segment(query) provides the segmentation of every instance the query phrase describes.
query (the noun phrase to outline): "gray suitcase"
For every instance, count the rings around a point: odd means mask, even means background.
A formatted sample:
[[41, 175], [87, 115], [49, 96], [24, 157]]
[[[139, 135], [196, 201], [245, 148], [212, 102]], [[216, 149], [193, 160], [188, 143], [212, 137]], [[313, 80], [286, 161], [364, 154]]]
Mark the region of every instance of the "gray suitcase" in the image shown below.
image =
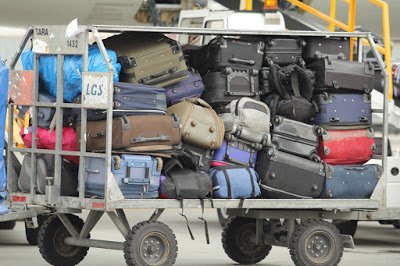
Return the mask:
[[321, 127], [307, 124], [297, 121], [285, 118], [280, 116], [276, 116], [273, 121], [272, 143], [278, 150], [293, 154], [299, 156], [304, 157], [316, 162], [320, 162], [321, 158], [318, 156], [317, 149], [319, 142], [319, 137], [326, 134], [326, 130]]
[[325, 179], [330, 177], [332, 174], [332, 168], [329, 164], [317, 163], [310, 160], [277, 150], [272, 147], [271, 148], [258, 152], [256, 170], [259, 175], [261, 181], [262, 195], [267, 198], [317, 198], [320, 196], [324, 186]]

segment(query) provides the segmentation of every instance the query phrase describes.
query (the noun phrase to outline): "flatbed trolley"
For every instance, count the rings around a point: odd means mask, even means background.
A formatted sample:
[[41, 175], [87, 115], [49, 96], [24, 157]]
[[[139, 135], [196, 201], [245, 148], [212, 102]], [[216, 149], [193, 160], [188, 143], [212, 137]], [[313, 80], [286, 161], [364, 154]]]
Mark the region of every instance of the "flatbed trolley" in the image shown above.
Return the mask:
[[[289, 247], [292, 258], [296, 265], [335, 265], [339, 262], [343, 252], [343, 247], [355, 247], [350, 235], [341, 235], [330, 219], [357, 220], [376, 220], [400, 218], [399, 210], [386, 210], [386, 182], [388, 119], [388, 79], [384, 63], [375, 46], [370, 33], [363, 33], [292, 31], [277, 32], [158, 27], [124, 26], [81, 26], [74, 37], [66, 38], [66, 26], [43, 25], [30, 27], [10, 65], [10, 110], [16, 105], [32, 105], [32, 131], [35, 137], [37, 128], [37, 119], [35, 115], [38, 107], [56, 107], [56, 150], [38, 149], [33, 136], [32, 148], [9, 147], [8, 152], [30, 153], [33, 177], [36, 172], [36, 154], [55, 154], [55, 176], [47, 178], [46, 191], [44, 195], [36, 194], [32, 180], [30, 193], [18, 193], [16, 178], [11, 178], [8, 183], [11, 203], [45, 207], [51, 214], [44, 221], [39, 232], [38, 245], [43, 258], [52, 265], [75, 265], [84, 259], [90, 247], [109, 249], [122, 250], [128, 265], [173, 265], [177, 255], [177, 243], [173, 232], [164, 224], [157, 221], [163, 210], [173, 208], [227, 208], [230, 215], [235, 216], [228, 221], [223, 231], [222, 241], [225, 252], [233, 260], [242, 264], [257, 263], [265, 258], [273, 245]], [[229, 199], [196, 200], [192, 199], [179, 200], [171, 199], [124, 199], [111, 172], [112, 140], [112, 116], [113, 98], [112, 67], [107, 53], [101, 39], [101, 34], [106, 33], [117, 34], [123, 32], [139, 32], [143, 34], [154, 32], [176, 35], [177, 34], [225, 36], [293, 37], [319, 36], [324, 38], [339, 37], [347, 37], [356, 43], [358, 57], [355, 59], [362, 62], [362, 38], [367, 39], [385, 77], [384, 106], [383, 110], [372, 110], [383, 114], [383, 149], [382, 164], [384, 171], [370, 199], [360, 200], [338, 199], [247, 199], [243, 200]], [[66, 55], [83, 55], [82, 88], [104, 86], [105, 94], [83, 98], [82, 104], [63, 103], [63, 62]], [[57, 57], [57, 103], [38, 102], [38, 55], [53, 55]], [[106, 149], [104, 153], [86, 152], [87, 109], [107, 109]], [[105, 190], [104, 199], [85, 198], [85, 162], [87, 157], [104, 158], [106, 163]], [[65, 151], [61, 149], [62, 113], [63, 108], [81, 108], [81, 120], [80, 151]], [[79, 196], [75, 197], [60, 196], [61, 172], [61, 155], [80, 156], [79, 185]], [[126, 240], [122, 242], [90, 239], [90, 233], [104, 213], [108, 215]], [[88, 45], [91, 38], [95, 40], [110, 70], [106, 73], [88, 72]], [[33, 44], [34, 58], [34, 70], [15, 70], [15, 66], [25, 46], [31, 40]], [[132, 228], [127, 219], [124, 209], [155, 209], [154, 214], [146, 221], [139, 223]], [[89, 210], [86, 221], [73, 214]], [[10, 125], [8, 143], [12, 143], [13, 129]], [[13, 111], [8, 122], [12, 126]], [[7, 168], [12, 168], [10, 159]]]

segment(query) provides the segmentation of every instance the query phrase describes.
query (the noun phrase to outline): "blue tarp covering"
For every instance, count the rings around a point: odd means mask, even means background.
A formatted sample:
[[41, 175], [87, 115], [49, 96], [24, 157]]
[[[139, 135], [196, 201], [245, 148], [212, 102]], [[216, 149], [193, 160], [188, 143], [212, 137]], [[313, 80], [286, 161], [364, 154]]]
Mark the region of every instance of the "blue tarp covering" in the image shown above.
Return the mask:
[[6, 196], [7, 180], [5, 168], [5, 164], [3, 155], [4, 147], [4, 140], [6, 113], [7, 109], [8, 87], [8, 81], [9, 71], [1, 57], [0, 60], [0, 152], [1, 150], [0, 159], [0, 214], [8, 212], [4, 205], [1, 204], [3, 200]]

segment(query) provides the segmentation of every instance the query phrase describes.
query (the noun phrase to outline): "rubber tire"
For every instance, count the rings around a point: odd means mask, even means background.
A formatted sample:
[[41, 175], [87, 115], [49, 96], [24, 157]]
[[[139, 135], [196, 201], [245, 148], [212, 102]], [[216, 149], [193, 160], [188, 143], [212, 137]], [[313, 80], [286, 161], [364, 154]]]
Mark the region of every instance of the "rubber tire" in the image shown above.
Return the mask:
[[145, 221], [139, 223], [133, 227], [129, 234], [124, 243], [124, 257], [126, 262], [128, 266], [148, 266], [153, 264], [148, 264], [142, 260], [140, 252], [141, 244], [147, 235], [151, 233], [156, 233], [161, 234], [168, 243], [169, 247], [167, 256], [164, 261], [160, 264], [154, 264], [157, 265], [161, 265], [166, 266], [173, 265], [176, 261], [178, 250], [178, 246], [175, 234], [173, 232], [168, 226], [160, 222], [156, 221]]
[[226, 210], [224, 209], [217, 209], [217, 213], [220, 225], [223, 227], [225, 226], [225, 225], [229, 219], [229, 215], [226, 214]]
[[14, 229], [16, 225], [16, 221], [7, 221], [5, 222], [0, 222], [0, 230], [12, 230]]
[[40, 228], [45, 220], [46, 218], [47, 217], [43, 215], [39, 215], [37, 218], [38, 223], [38, 227], [34, 228], [28, 228], [25, 221], [25, 231], [26, 241], [28, 241], [29, 245], [36, 246], [37, 246], [38, 242], [38, 237]]
[[[304, 220], [301, 224], [297, 226], [290, 240], [289, 246], [291, 257], [295, 265], [300, 266], [318, 265], [319, 266], [331, 266], [338, 265], [342, 257], [343, 253], [343, 244], [340, 238], [340, 233], [336, 226], [326, 221], [322, 220]], [[322, 231], [330, 236], [335, 245], [331, 258], [323, 263], [317, 263], [309, 260], [306, 255], [305, 248], [307, 238], [317, 231]]]
[[250, 224], [254, 224], [254, 238], [255, 236], [256, 224], [255, 219], [248, 218], [242, 217], [231, 217], [228, 221], [223, 229], [221, 239], [224, 250], [228, 257], [237, 263], [246, 265], [255, 264], [265, 259], [271, 250], [272, 246], [263, 244], [257, 250], [256, 247], [252, 247], [253, 254], [245, 253], [237, 244], [238, 242], [243, 243], [242, 239], [237, 239], [240, 235], [240, 229], [243, 229], [243, 226], [247, 226]]
[[341, 234], [346, 235], [350, 235], [354, 238], [355, 235], [357, 230], [358, 225], [358, 221], [356, 220], [342, 221], [344, 220], [334, 220], [333, 223], [338, 229], [340, 233]]
[[[88, 252], [89, 248], [85, 247], [70, 246], [63, 243], [63, 248], [67, 247], [71, 249], [68, 255], [60, 254], [55, 246], [55, 239], [60, 233], [65, 236], [71, 236], [59, 218], [55, 215], [51, 215], [44, 221], [39, 230], [38, 239], [38, 244], [39, 250], [42, 256], [49, 264], [59, 266], [71, 266], [76, 265], [84, 259]], [[80, 232], [82, 228], [84, 223], [82, 219], [74, 215], [68, 214], [67, 215], [68, 218], [77, 231]]]
[[392, 224], [395, 229], [400, 229], [400, 220], [393, 220]]

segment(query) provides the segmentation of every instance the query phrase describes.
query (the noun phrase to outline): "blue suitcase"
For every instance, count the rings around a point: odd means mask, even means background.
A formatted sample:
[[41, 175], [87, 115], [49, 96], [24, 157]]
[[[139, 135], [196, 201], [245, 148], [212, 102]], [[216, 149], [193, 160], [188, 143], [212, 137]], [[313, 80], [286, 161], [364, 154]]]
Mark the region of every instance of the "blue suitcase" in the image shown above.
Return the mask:
[[[161, 175], [157, 160], [149, 156], [133, 155], [121, 155], [121, 157], [117, 156], [113, 156], [111, 164], [112, 168], [112, 171], [122, 193], [126, 199], [145, 198], [157, 198], [159, 193], [160, 175]], [[105, 159], [90, 157], [86, 159], [86, 184], [85, 195], [88, 197], [96, 197], [103, 198], [104, 196], [105, 168]]]
[[221, 166], [210, 169], [209, 174], [212, 180], [213, 186], [213, 198], [234, 199], [240, 199], [253, 198], [259, 196], [261, 193], [260, 188], [258, 182], [258, 176], [253, 168], [245, 167], [225, 166]]
[[251, 167], [255, 167], [257, 156], [257, 150], [252, 147], [247, 143], [243, 141], [239, 140], [235, 140], [229, 141], [224, 140], [221, 147], [215, 151], [213, 161], [224, 161], [242, 165]]
[[366, 127], [372, 124], [372, 118], [370, 94], [342, 93], [325, 93], [313, 95], [319, 107], [319, 112], [313, 117], [312, 122], [314, 124], [324, 125], [331, 128], [345, 126], [361, 126]]
[[382, 173], [382, 167], [378, 165], [359, 165], [333, 166], [333, 173], [332, 177], [326, 179], [324, 188], [321, 195], [322, 198], [343, 199], [369, 199], [375, 188]]

